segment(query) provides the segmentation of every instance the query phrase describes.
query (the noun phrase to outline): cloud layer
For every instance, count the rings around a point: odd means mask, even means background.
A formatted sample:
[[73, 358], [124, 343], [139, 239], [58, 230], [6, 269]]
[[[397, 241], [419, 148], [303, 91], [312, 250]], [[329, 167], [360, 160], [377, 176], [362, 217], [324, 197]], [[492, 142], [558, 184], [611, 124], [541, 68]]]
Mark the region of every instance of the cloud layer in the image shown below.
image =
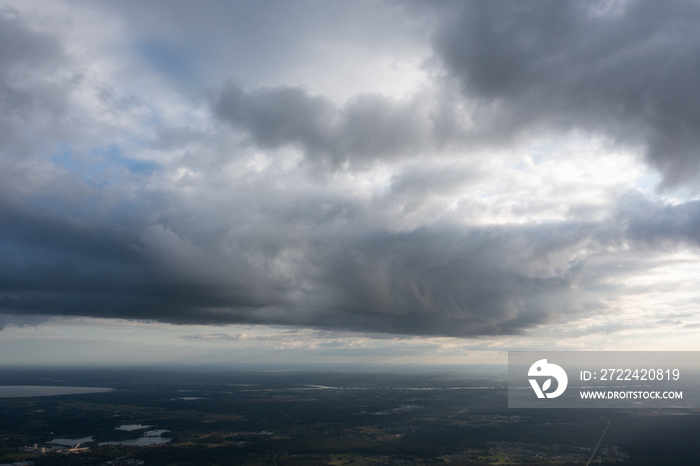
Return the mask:
[[448, 74], [459, 81], [465, 96], [480, 103], [488, 123], [497, 127], [494, 137], [514, 137], [535, 127], [543, 127], [552, 131], [567, 131], [573, 129], [602, 134], [617, 142], [642, 146], [647, 159], [663, 174], [665, 186], [693, 180], [699, 170], [697, 128], [700, 123], [699, 98], [693, 76], [700, 72], [700, 36], [695, 25], [700, 17], [700, 6], [690, 1], [589, 2], [579, 1], [543, 2], [536, 6], [517, 3], [476, 1], [470, 3], [436, 35], [435, 50]]
[[[691, 2], [546, 2], [530, 4], [477, 1], [453, 4], [360, 3], [351, 15], [345, 3], [315, 9], [311, 3], [268, 3], [204, 4], [194, 12], [190, 3], [153, 4], [53, 3], [15, 2], [0, 11], [0, 158], [0, 308], [2, 325], [50, 316], [110, 317], [176, 323], [286, 325], [398, 334], [463, 336], [520, 334], [538, 326], [633, 310], [619, 307], [626, 297], [642, 294], [633, 279], [676, 260], [695, 260], [698, 251], [700, 215], [694, 184], [698, 174], [697, 30], [699, 7]], [[268, 24], [287, 14], [289, 20], [278, 33], [226, 28], [225, 17]], [[682, 296], [689, 316], [694, 316], [693, 297]], [[413, 77], [392, 91], [396, 76]], [[681, 299], [666, 288], [669, 302]]]

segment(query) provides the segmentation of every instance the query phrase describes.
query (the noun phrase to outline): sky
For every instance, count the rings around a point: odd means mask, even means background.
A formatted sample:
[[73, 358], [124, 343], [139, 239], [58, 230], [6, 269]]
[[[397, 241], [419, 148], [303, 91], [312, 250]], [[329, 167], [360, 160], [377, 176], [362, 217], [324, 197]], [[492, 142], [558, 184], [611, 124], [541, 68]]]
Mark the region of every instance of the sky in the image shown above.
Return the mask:
[[700, 29], [700, 3], [680, 0], [507, 1], [124, 1], [0, 0], [0, 364], [253, 363], [479, 364], [504, 362], [507, 350], [700, 350]]

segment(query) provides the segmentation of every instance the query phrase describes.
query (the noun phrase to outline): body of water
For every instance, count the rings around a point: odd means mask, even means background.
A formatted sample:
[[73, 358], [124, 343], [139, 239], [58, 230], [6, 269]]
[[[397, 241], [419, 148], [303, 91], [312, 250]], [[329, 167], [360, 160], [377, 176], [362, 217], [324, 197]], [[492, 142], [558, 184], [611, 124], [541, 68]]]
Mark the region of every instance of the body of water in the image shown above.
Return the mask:
[[81, 394], [99, 393], [112, 391], [114, 389], [99, 387], [78, 387], [56, 386], [0, 386], [0, 398], [29, 397], [66, 395]]

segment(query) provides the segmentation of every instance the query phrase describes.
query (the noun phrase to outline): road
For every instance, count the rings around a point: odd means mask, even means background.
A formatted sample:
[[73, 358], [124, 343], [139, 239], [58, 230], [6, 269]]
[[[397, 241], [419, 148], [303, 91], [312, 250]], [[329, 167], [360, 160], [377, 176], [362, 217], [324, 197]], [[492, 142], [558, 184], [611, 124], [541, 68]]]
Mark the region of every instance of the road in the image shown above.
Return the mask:
[[589, 466], [591, 463], [596, 454], [599, 447], [610, 425], [610, 420], [607, 420], [607, 425], [602, 434], [598, 442], [597, 443], [595, 448], [591, 456], [585, 466]]

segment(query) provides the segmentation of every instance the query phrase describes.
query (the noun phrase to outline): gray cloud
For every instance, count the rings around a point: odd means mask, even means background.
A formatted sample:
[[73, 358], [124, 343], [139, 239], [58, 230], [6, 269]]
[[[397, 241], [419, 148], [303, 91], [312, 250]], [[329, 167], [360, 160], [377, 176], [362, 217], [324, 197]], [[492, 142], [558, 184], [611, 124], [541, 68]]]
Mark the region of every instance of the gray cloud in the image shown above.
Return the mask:
[[41, 160], [40, 151], [71, 136], [72, 130], [70, 122], [66, 118], [70, 93], [74, 84], [73, 76], [57, 76], [56, 69], [69, 60], [58, 39], [53, 34], [33, 29], [20, 12], [9, 6], [0, 6], [0, 158], [4, 167], [0, 172], [0, 210], [4, 205], [18, 202], [41, 185], [46, 166]]
[[[169, 226], [144, 224], [145, 218], [117, 218], [94, 226], [80, 225], [61, 218], [7, 211], [0, 219], [4, 260], [0, 269], [1, 305], [4, 312], [25, 314], [78, 315], [148, 319], [177, 323], [246, 323], [294, 325], [391, 333], [463, 336], [509, 334], [567, 315], [599, 310], [598, 295], [606, 291], [605, 280], [627, 270], [586, 265], [587, 257], [577, 252], [582, 248], [602, 248], [627, 239], [668, 236], [638, 216], [627, 217], [611, 234], [597, 225], [568, 223], [492, 228], [467, 228], [439, 224], [407, 233], [376, 232], [360, 210], [351, 215], [346, 207], [332, 215], [316, 208], [292, 210], [270, 230], [249, 222], [245, 230], [226, 229], [199, 237], [188, 229], [187, 215], [163, 220]], [[677, 232], [685, 232], [696, 219], [680, 208], [671, 212]], [[297, 230], [296, 235], [274, 233], [279, 229]], [[298, 221], [308, 226], [298, 231]], [[338, 221], [348, 226], [338, 230]]]
[[[694, 77], [700, 72], [699, 34], [694, 26], [700, 17], [700, 6], [684, 0], [669, 2], [544, 2], [525, 4], [474, 0], [463, 4], [456, 12], [454, 4], [435, 7], [449, 12], [436, 22], [433, 46], [437, 61], [448, 73], [436, 94], [400, 101], [373, 94], [360, 95], [340, 106], [297, 87], [243, 88], [230, 82], [217, 93], [212, 103], [216, 116], [249, 133], [255, 143], [266, 148], [292, 145], [301, 149], [312, 164], [363, 169], [372, 161], [394, 159], [446, 148], [459, 149], [466, 158], [481, 149], [512, 144], [534, 131], [556, 134], [578, 131], [601, 135], [616, 143], [642, 149], [648, 161], [663, 174], [664, 188], [691, 181], [700, 168], [697, 151], [700, 114]], [[461, 101], [452, 90], [452, 82], [457, 82], [465, 101]]]
[[326, 98], [311, 95], [299, 88], [285, 87], [245, 90], [230, 81], [214, 98], [213, 107], [217, 116], [250, 134], [256, 144], [265, 148], [293, 145], [301, 149], [312, 163], [324, 165], [328, 168], [336, 169], [346, 164], [354, 168], [365, 168], [370, 161], [412, 155], [427, 147], [432, 138], [431, 120], [423, 108], [413, 101], [399, 102], [374, 94], [360, 95], [339, 108]]
[[641, 242], [651, 247], [658, 248], [665, 246], [672, 246], [679, 243], [684, 243], [694, 248], [700, 246], [700, 202], [695, 201], [674, 205], [662, 205], [630, 196], [631, 198], [624, 199], [620, 211], [620, 216], [625, 223], [627, 237], [634, 241]]
[[48, 71], [59, 63], [65, 56], [59, 44], [50, 34], [34, 31], [27, 25], [20, 12], [10, 6], [1, 6], [0, 11], [0, 60], [2, 64], [0, 71], [0, 79], [2, 83], [0, 90], [0, 99], [6, 109], [21, 114], [28, 108], [35, 108], [41, 105], [45, 110], [49, 101], [44, 100], [48, 94], [45, 90], [46, 81], [36, 76]]
[[[372, 234], [325, 245], [329, 252], [322, 260], [321, 284], [332, 305], [322, 306], [336, 310], [316, 318], [333, 326], [398, 333], [417, 334], [462, 335], [518, 333], [522, 329], [546, 321], [551, 314], [590, 310], [590, 304], [579, 298], [566, 302], [564, 298], [572, 280], [572, 270], [549, 271], [540, 277], [532, 268], [536, 261], [553, 252], [559, 245], [546, 243], [545, 236], [553, 232], [523, 229], [470, 230], [436, 227], [403, 234]], [[581, 239], [563, 232], [575, 226], [562, 226], [562, 236], [567, 236], [569, 248]]]
[[696, 26], [700, 16], [700, 7], [696, 2], [681, 0], [666, 2], [644, 1], [625, 2], [549, 1], [535, 3], [475, 1], [465, 3], [461, 13], [446, 19], [434, 38], [435, 51], [451, 76], [460, 82], [465, 96], [473, 102], [476, 125], [493, 139], [515, 138], [534, 128], [556, 131], [579, 130], [603, 134], [617, 142], [643, 146], [649, 162], [663, 173], [666, 187], [692, 179], [700, 167], [697, 150], [700, 121], [700, 104], [695, 77], [700, 73], [700, 34]]
[[244, 259], [234, 250], [216, 245], [199, 245], [179, 236], [163, 225], [142, 225], [126, 218], [104, 219], [100, 222], [78, 223], [75, 214], [68, 218], [49, 214], [42, 215], [5, 209], [0, 218], [0, 247], [4, 259], [0, 267], [0, 305], [5, 312], [28, 314], [75, 315], [148, 319], [179, 323], [204, 321], [215, 323], [240, 319], [235, 315], [221, 315], [221, 308], [238, 309], [244, 314], [247, 309], [274, 304], [274, 291], [269, 289], [261, 299], [259, 286], [252, 282]]

